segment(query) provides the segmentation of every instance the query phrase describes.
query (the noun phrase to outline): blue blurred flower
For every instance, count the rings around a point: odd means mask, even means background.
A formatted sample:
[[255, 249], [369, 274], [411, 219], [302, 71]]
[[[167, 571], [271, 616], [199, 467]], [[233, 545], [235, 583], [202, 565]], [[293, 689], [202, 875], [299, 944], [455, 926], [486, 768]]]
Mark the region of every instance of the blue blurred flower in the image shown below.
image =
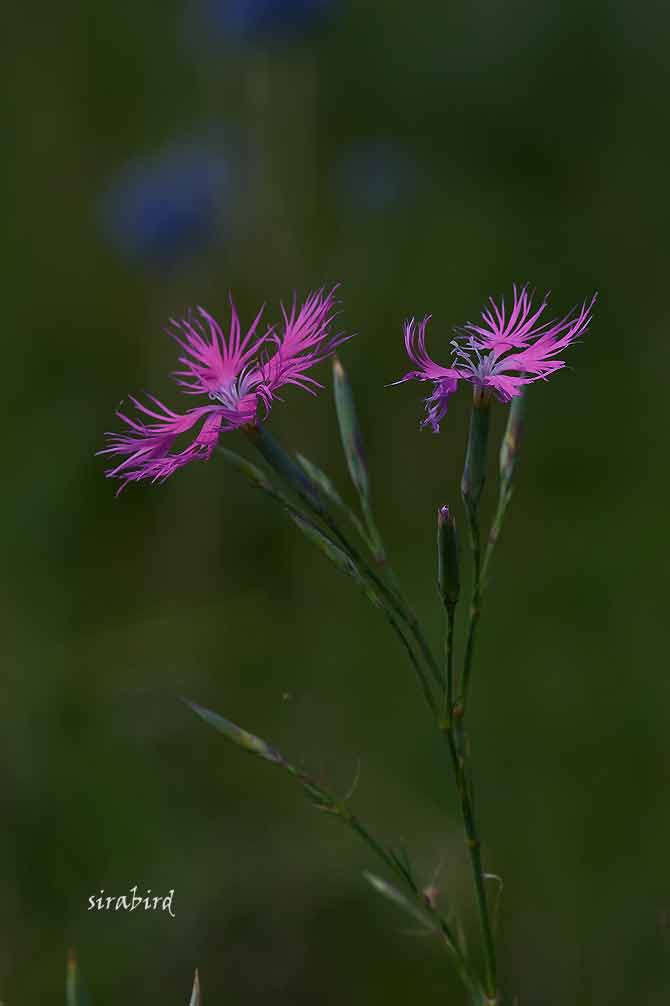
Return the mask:
[[374, 212], [383, 212], [409, 202], [416, 194], [419, 182], [419, 163], [412, 153], [391, 138], [380, 138], [359, 142], [351, 146], [342, 156], [338, 171], [338, 182], [347, 201], [355, 207]]
[[219, 233], [222, 211], [230, 185], [229, 163], [220, 155], [204, 147], [190, 146], [171, 149], [162, 155], [133, 161], [125, 166], [102, 197], [101, 212], [103, 229], [113, 245], [125, 256], [157, 265], [169, 266], [189, 258], [210, 245]]
[[321, 25], [335, 0], [202, 0], [202, 9], [206, 23], [215, 31], [232, 38], [250, 40], [267, 40], [275, 38], [301, 37]]

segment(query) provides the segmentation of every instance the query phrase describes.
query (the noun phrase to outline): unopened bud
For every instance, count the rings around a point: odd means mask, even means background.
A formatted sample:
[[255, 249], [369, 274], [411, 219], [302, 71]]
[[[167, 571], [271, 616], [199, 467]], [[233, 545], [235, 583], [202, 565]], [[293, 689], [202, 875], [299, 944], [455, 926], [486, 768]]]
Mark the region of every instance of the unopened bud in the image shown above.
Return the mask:
[[460, 588], [459, 567], [459, 552], [455, 520], [448, 506], [439, 507], [437, 517], [438, 531], [437, 540], [438, 562], [438, 586], [444, 604], [448, 607], [454, 607], [458, 601]]

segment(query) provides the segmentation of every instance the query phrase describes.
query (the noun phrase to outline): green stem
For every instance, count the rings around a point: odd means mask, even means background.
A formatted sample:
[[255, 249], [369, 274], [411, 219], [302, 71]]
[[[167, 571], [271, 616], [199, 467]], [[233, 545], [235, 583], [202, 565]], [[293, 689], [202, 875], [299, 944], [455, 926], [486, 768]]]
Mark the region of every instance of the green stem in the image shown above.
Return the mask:
[[463, 728], [462, 708], [457, 710], [459, 718], [455, 720], [453, 694], [454, 685], [453, 678], [455, 605], [445, 605], [446, 613], [445, 656], [445, 711], [442, 722], [442, 731], [446, 737], [457, 786], [466, 841], [470, 862], [484, 946], [486, 977], [486, 987], [489, 1003], [496, 1003], [497, 989], [495, 943], [487, 896], [481, 857], [481, 846], [476, 824], [472, 794], [472, 783], [468, 778], [466, 765], [467, 743]]
[[255, 447], [280, 477], [285, 479], [312, 513], [321, 519], [355, 563], [375, 586], [393, 609], [400, 620], [405, 624], [416, 643], [438, 687], [442, 688], [442, 680], [439, 667], [427, 642], [417, 618], [397, 591], [387, 584], [383, 578], [365, 559], [339, 528], [315, 484], [261, 424], [257, 423], [243, 429]]
[[507, 509], [512, 496], [512, 492], [511, 488], [501, 488], [499, 496], [496, 510], [489, 534], [482, 565], [480, 578], [481, 582], [481, 593], [483, 594], [487, 584], [487, 575], [493, 552], [498, 541]]
[[490, 398], [482, 389], [474, 389], [467, 448], [461, 484], [461, 493], [466, 512], [473, 558], [473, 583], [464, 661], [460, 692], [460, 701], [464, 715], [469, 694], [476, 633], [480, 615], [481, 595], [481, 545], [479, 521], [479, 507], [485, 481], [490, 419]]
[[471, 971], [467, 961], [449, 924], [425, 897], [415, 882], [411, 873], [367, 828], [358, 817], [351, 812], [346, 805], [331, 794], [320, 784], [282, 758], [277, 764], [282, 767], [302, 785], [308, 797], [313, 800], [317, 808], [334, 815], [352, 830], [407, 887], [421, 909], [431, 915], [451, 954], [460, 978], [472, 997], [473, 1003], [477, 1006], [484, 1006], [488, 1001], [484, 995], [479, 980]]
[[472, 783], [468, 778], [466, 763], [466, 739], [462, 735], [461, 742], [457, 744], [453, 726], [450, 722], [443, 730], [446, 737], [457, 784], [467, 848], [473, 877], [477, 905], [484, 947], [485, 971], [486, 978], [485, 987], [491, 1004], [497, 1003], [497, 967], [494, 935], [487, 897], [481, 853], [481, 845], [477, 828], [471, 792]]
[[374, 554], [374, 540], [379, 542], [380, 553], [384, 556], [383, 560], [379, 560], [381, 569], [389, 579], [390, 586], [360, 554], [356, 548], [340, 530], [329, 514], [321, 515], [324, 521], [343, 547], [351, 554], [353, 558], [392, 606], [396, 613], [408, 628], [418, 647], [438, 687], [442, 689], [442, 680], [439, 668], [415, 614], [403, 596], [396, 576], [389, 563], [369, 506], [363, 507], [366, 524], [370, 536]]
[[479, 523], [478, 505], [466, 504], [466, 508], [473, 560], [473, 580], [463, 670], [460, 687], [459, 701], [464, 715], [466, 709], [470, 687], [474, 656], [475, 639], [481, 613], [482, 593], [482, 574], [481, 541]]
[[473, 587], [470, 611], [460, 699], [464, 712], [468, 698], [474, 657], [475, 642], [484, 595], [486, 590], [488, 573], [494, 550], [500, 535], [505, 515], [512, 496], [512, 490], [508, 488], [501, 488], [495, 513], [482, 560], [478, 514], [475, 510], [471, 515], [468, 507], [468, 515], [471, 537], [473, 560]]
[[397, 588], [398, 584], [392, 571], [388, 565], [387, 555], [385, 547], [374, 517], [373, 511], [369, 497], [365, 495], [361, 495], [360, 500], [364, 521], [371, 551], [380, 567], [384, 568], [388, 571], [390, 578], [394, 581], [393, 586]]
[[431, 712], [433, 716], [437, 716], [437, 705], [429, 682], [426, 677], [424, 670], [417, 658], [411, 645], [400, 626], [392, 614], [387, 609], [386, 613], [388, 621], [400, 640], [408, 655], [410, 661], [417, 676], [422, 692]]
[[481, 1006], [488, 1001], [483, 995], [479, 981], [470, 971], [467, 961], [459, 946], [455, 935], [447, 921], [432, 907], [414, 881], [410, 873], [402, 867], [392, 855], [374, 838], [357, 817], [345, 811], [343, 819], [401, 880], [406, 884], [420, 907], [433, 917], [449, 951], [453, 958], [459, 977], [472, 996], [474, 1005]]
[[[405, 624], [416, 643], [439, 689], [442, 689], [442, 679], [437, 662], [426, 640], [417, 617], [407, 603], [398, 589], [391, 588], [361, 555], [355, 547], [340, 530], [330, 516], [326, 515], [322, 518], [344, 549], [350, 553], [354, 561], [365, 573], [378, 589], [393, 608], [400, 619]], [[395, 582], [395, 576], [386, 562], [384, 566], [386, 572], [391, 574], [391, 579]]]
[[455, 620], [455, 605], [445, 605], [446, 611], [445, 656], [445, 674], [443, 720], [444, 725], [451, 723], [454, 706], [454, 642]]

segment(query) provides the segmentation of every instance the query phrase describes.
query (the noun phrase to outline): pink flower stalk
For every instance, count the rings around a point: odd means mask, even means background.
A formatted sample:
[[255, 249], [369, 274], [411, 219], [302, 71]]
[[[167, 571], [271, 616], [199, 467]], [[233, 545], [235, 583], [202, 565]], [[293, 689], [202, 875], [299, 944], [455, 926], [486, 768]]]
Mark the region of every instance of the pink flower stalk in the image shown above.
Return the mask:
[[533, 304], [533, 297], [525, 284], [520, 290], [514, 285], [512, 309], [507, 315], [504, 298], [499, 306], [492, 298], [482, 312], [480, 324], [465, 323], [452, 343], [452, 366], [445, 367], [433, 361], [426, 349], [425, 343], [427, 326], [432, 316], [426, 316], [417, 326], [414, 318], [405, 323], [404, 330], [405, 347], [408, 355], [417, 368], [404, 375], [396, 384], [415, 379], [433, 382], [433, 390], [426, 400], [426, 416], [421, 425], [430, 427], [437, 433], [447, 411], [449, 398], [457, 389], [459, 380], [467, 380], [484, 393], [492, 394], [502, 402], [507, 402], [520, 394], [524, 385], [546, 378], [566, 365], [564, 361], [556, 358], [557, 354], [587, 332], [596, 296], [561, 319], [541, 321], [548, 302], [546, 296], [537, 308]]
[[[138, 414], [134, 417], [116, 412], [126, 427], [121, 433], [107, 433], [109, 445], [98, 453], [121, 457], [119, 463], [106, 471], [107, 477], [122, 479], [120, 491], [130, 482], [145, 479], [161, 482], [192, 460], [209, 460], [221, 433], [254, 423], [260, 410], [266, 417], [282, 385], [294, 385], [313, 393], [322, 385], [305, 371], [327, 358], [348, 336], [330, 333], [336, 306], [335, 287], [328, 292], [321, 290], [312, 293], [298, 310], [295, 300], [290, 311], [281, 306], [283, 321], [280, 335], [271, 326], [259, 334], [263, 307], [244, 336], [235, 306], [231, 298], [231, 320], [227, 336], [214, 318], [201, 308], [181, 321], [172, 321], [171, 334], [184, 353], [178, 357], [181, 368], [172, 375], [185, 394], [205, 396], [214, 404], [201, 405], [182, 414], [173, 411], [150, 394], [148, 405], [129, 397]], [[175, 446], [178, 437], [190, 433], [193, 438], [179, 450]]]

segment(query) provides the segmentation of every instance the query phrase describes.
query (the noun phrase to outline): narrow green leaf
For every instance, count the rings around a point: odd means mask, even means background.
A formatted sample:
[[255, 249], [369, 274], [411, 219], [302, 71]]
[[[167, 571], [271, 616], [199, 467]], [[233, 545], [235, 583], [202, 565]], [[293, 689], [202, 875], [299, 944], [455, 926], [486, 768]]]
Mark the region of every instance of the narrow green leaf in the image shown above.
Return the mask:
[[68, 955], [66, 975], [66, 1002], [67, 1006], [78, 1006], [77, 985], [78, 987], [78, 970], [76, 956], [74, 950], [70, 950]]
[[243, 456], [227, 448], [219, 446], [217, 449], [219, 454], [252, 482], [257, 486], [268, 491], [272, 491], [272, 484], [263, 470]]
[[68, 955], [66, 973], [66, 1006], [87, 1006], [88, 999], [82, 987], [75, 950], [70, 948]]
[[189, 1006], [201, 1006], [201, 1001], [200, 986], [198, 970], [196, 969], [194, 977], [192, 992], [189, 1004]]
[[371, 498], [369, 474], [363, 446], [363, 438], [356, 411], [352, 388], [347, 375], [339, 359], [334, 358], [333, 363], [334, 396], [342, 444], [351, 478], [358, 494], [363, 514], [366, 532], [355, 517], [355, 523], [378, 563], [386, 565], [387, 561], [386, 551], [374, 517]]
[[419, 904], [413, 901], [385, 880], [372, 873], [364, 872], [364, 877], [378, 893], [402, 909], [409, 915], [432, 931], [439, 931], [439, 927], [428, 911], [421, 908]]
[[512, 482], [521, 447], [525, 414], [526, 396], [523, 392], [513, 399], [509, 407], [508, 419], [500, 450], [499, 461], [499, 466], [501, 490], [501, 495], [511, 493]]
[[286, 506], [287, 511], [295, 523], [300, 529], [329, 559], [340, 571], [353, 578], [371, 603], [377, 608], [386, 610], [387, 606], [384, 601], [365, 577], [350, 554], [341, 547], [304, 514], [298, 511], [294, 507]]
[[274, 764], [282, 764], [283, 760], [277, 751], [260, 738], [244, 730], [235, 724], [216, 713], [191, 701], [184, 699], [185, 704], [198, 716], [236, 745], [257, 756]]
[[343, 502], [329, 477], [316, 465], [304, 456], [298, 452], [296, 455], [298, 462], [306, 474], [321, 490], [326, 497], [339, 507], [343, 505]]
[[363, 448], [362, 436], [356, 412], [352, 388], [347, 375], [340, 361], [335, 356], [333, 363], [334, 397], [342, 444], [351, 478], [360, 496], [365, 499], [369, 499], [369, 478]]
[[262, 423], [258, 422], [245, 428], [245, 432], [248, 438], [274, 472], [288, 484], [293, 491], [315, 511], [320, 514], [325, 513], [325, 506], [320, 488], [295, 460], [283, 448], [279, 443], [265, 428]]
[[343, 512], [351, 523], [362, 540], [374, 548], [374, 544], [370, 542], [370, 536], [360, 519], [352, 509], [340, 496], [329, 477], [320, 469], [301, 454], [297, 453], [296, 457], [305, 472], [320, 489], [325, 497]]
[[312, 521], [293, 507], [287, 509], [290, 516], [294, 522], [307, 538], [315, 544], [330, 560], [341, 571], [357, 579], [359, 576], [356, 565], [348, 553], [336, 543]]

